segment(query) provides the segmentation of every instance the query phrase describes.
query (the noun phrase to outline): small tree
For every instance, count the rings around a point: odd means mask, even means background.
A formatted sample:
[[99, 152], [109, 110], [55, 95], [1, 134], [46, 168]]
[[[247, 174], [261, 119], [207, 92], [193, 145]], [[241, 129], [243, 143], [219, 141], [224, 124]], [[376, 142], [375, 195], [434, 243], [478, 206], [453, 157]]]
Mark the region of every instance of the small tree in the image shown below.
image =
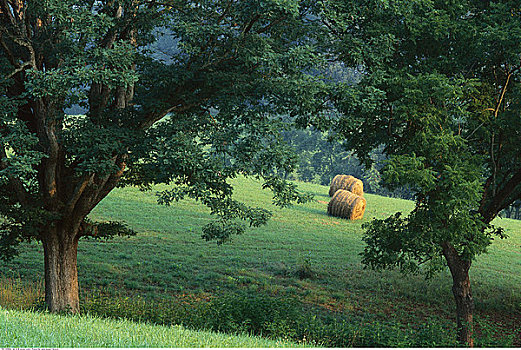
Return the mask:
[[[252, 227], [265, 223], [270, 213], [260, 208], [251, 208], [232, 199], [232, 189], [226, 180], [242, 174], [264, 179], [265, 187], [273, 190], [276, 203], [282, 205], [305, 198], [296, 193], [294, 186], [273, 175], [279, 170], [291, 171], [295, 161], [278, 134], [285, 127], [277, 114], [306, 117], [320, 113], [316, 97], [325, 85], [306, 72], [321, 65], [321, 58], [314, 53], [312, 24], [307, 21], [307, 7], [303, 1], [236, 1], [48, 0], [42, 1], [0, 0], [0, 215], [0, 251], [4, 259], [13, 256], [21, 241], [39, 240], [44, 247], [46, 304], [51, 311], [78, 310], [77, 249], [81, 237], [102, 237], [132, 233], [119, 223], [93, 223], [86, 218], [92, 209], [117, 186], [136, 185], [146, 189], [157, 183], [172, 184], [172, 188], [159, 194], [159, 202], [166, 204], [187, 196], [202, 201], [220, 218], [203, 228], [203, 237], [221, 242], [245, 229], [236, 219], [247, 220]], [[66, 108], [79, 105], [85, 110], [85, 115], [66, 115]]]
[[361, 82], [356, 87], [340, 86], [335, 97], [337, 107], [346, 115], [337, 126], [360, 158], [370, 164], [369, 151], [382, 144], [390, 160], [384, 170], [384, 180], [390, 186], [410, 185], [416, 192], [416, 208], [405, 217], [399, 213], [384, 220], [374, 220], [367, 228], [364, 239], [367, 245], [363, 253], [363, 263], [373, 268], [399, 268], [408, 272], [433, 272], [447, 264], [453, 279], [452, 289], [456, 303], [458, 340], [463, 344], [473, 346], [472, 327], [474, 304], [468, 272], [475, 257], [484, 252], [496, 236], [504, 237], [502, 230], [490, 224], [497, 214], [521, 196], [521, 45], [521, 9], [517, 1], [477, 1], [468, 0], [446, 1], [334, 1], [324, 2], [322, 17], [340, 59], [364, 72]]

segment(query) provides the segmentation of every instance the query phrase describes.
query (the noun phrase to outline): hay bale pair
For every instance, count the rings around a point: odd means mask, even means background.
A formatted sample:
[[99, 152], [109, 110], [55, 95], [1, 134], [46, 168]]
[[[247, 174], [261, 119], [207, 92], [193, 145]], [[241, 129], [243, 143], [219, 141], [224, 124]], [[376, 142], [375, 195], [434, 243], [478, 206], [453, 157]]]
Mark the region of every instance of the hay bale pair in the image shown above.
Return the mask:
[[360, 180], [350, 175], [336, 175], [333, 179], [330, 186], [329, 195], [332, 197], [328, 205], [328, 214], [337, 217], [355, 220], [363, 218], [366, 206], [366, 201], [363, 197], [363, 182]]
[[330, 198], [340, 189], [349, 191], [359, 196], [363, 196], [364, 193], [363, 188], [363, 182], [360, 180], [350, 175], [336, 175], [333, 179], [330, 186], [329, 193]]
[[328, 205], [328, 214], [332, 216], [354, 220], [362, 219], [365, 211], [366, 205], [366, 199], [353, 193], [349, 191], [341, 189], [335, 192]]

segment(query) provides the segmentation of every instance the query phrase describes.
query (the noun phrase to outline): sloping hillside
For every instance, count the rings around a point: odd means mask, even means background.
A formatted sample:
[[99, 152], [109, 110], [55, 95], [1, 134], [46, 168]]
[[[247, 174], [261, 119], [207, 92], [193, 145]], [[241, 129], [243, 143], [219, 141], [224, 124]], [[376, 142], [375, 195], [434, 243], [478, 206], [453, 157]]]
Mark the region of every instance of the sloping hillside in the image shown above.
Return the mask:
[[[268, 207], [275, 214], [267, 226], [251, 230], [221, 246], [200, 239], [200, 229], [211, 217], [204, 206], [189, 200], [182, 201], [170, 207], [156, 205], [155, 191], [141, 192], [134, 188], [118, 189], [102, 202], [91, 216], [99, 220], [123, 220], [140, 234], [134, 237], [117, 239], [111, 242], [87, 241], [79, 242], [79, 272], [82, 299], [90, 312], [95, 311], [99, 314], [132, 316], [122, 310], [130, 307], [120, 299], [141, 300], [144, 308], [150, 299], [157, 303], [180, 300], [187, 305], [200, 305], [209, 301], [222, 306], [229, 300], [242, 300], [235, 295], [275, 298], [280, 302], [297, 301], [303, 305], [309, 318], [322, 314], [334, 315], [351, 324], [361, 325], [379, 320], [396, 322], [399, 329], [412, 329], [432, 324], [431, 315], [452, 324], [454, 311], [449, 273], [444, 272], [427, 281], [423, 276], [404, 276], [396, 271], [376, 272], [362, 268], [359, 253], [363, 250], [362, 225], [375, 217], [382, 218], [398, 211], [406, 212], [413, 208], [413, 202], [366, 194], [367, 209], [363, 220], [352, 222], [327, 216], [328, 187], [299, 183], [300, 189], [315, 194], [314, 202], [283, 209], [272, 207], [270, 192], [262, 191], [259, 182], [243, 178], [235, 180], [238, 198], [254, 206]], [[502, 324], [505, 334], [514, 332], [520, 321], [519, 314], [521, 302], [521, 223], [508, 219], [497, 219], [496, 224], [503, 226], [510, 237], [505, 240], [497, 240], [474, 265], [471, 272], [477, 315]], [[27, 281], [42, 280], [43, 259], [39, 245], [31, 245], [13, 262], [0, 265], [0, 274], [18, 276]], [[266, 320], [258, 319], [260, 330], [250, 325], [258, 321], [249, 319], [230, 320], [231, 327], [204, 323], [204, 317], [194, 321], [186, 315], [191, 312], [189, 308], [183, 313], [156, 316], [153, 321], [180, 323], [227, 331], [235, 329], [265, 333]], [[149, 317], [151, 310], [137, 312], [140, 319]], [[106, 306], [116, 298], [123, 307]], [[244, 298], [244, 305], [252, 303]], [[278, 327], [276, 334], [284, 333]]]

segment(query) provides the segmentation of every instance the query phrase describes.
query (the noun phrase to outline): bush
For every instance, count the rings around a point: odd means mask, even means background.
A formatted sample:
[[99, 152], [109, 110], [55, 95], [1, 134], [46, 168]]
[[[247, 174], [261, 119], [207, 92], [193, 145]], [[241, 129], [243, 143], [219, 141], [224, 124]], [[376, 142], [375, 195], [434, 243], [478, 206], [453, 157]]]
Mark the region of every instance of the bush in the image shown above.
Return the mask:
[[286, 331], [290, 328], [294, 328], [297, 321], [302, 313], [302, 309], [295, 299], [287, 299], [277, 296], [272, 296], [264, 294], [243, 292], [224, 295], [219, 298], [211, 299], [209, 307], [209, 324], [211, 330], [226, 332], [232, 331], [260, 335], [271, 335], [275, 333], [276, 337], [283, 336], [287, 336], [287, 334], [283, 334], [282, 329]]
[[303, 279], [309, 279], [314, 278], [314, 273], [311, 264], [311, 259], [310, 255], [308, 255], [304, 257], [299, 257], [296, 268], [295, 273], [298, 278], [302, 280]]
[[[319, 347], [454, 347], [458, 345], [455, 341], [455, 326], [454, 322], [434, 317], [427, 319], [424, 324], [414, 325], [370, 319], [362, 319], [346, 314], [333, 314], [311, 308], [304, 305], [290, 295], [272, 295], [246, 290], [210, 297], [206, 295], [184, 295], [169, 299], [150, 299], [139, 296], [127, 296], [102, 291], [90, 292], [82, 302], [82, 312], [99, 316], [165, 325], [181, 325], [190, 329], [215, 331], [227, 333], [259, 335], [274, 339], [285, 339]], [[475, 344], [481, 347], [495, 347], [512, 346], [514, 336], [501, 337], [497, 328], [485, 318], [476, 318], [476, 331]], [[10, 290], [22, 290], [18, 281], [11, 281]], [[25, 304], [26, 309], [38, 305], [38, 299], [33, 299]]]
[[[456, 347], [454, 322], [433, 317], [426, 320], [424, 324], [416, 325], [406, 325], [395, 322], [384, 322], [373, 319], [364, 320], [345, 314], [329, 314], [321, 310], [316, 310], [304, 305], [290, 294], [270, 295], [254, 290], [243, 290], [211, 297], [204, 294], [196, 295], [183, 295], [170, 299], [154, 299], [110, 293], [106, 290], [99, 290], [85, 295], [81, 304], [82, 312], [99, 316], [165, 325], [181, 325], [187, 328], [237, 334], [244, 333], [263, 336], [275, 339], [285, 339], [323, 347]], [[45, 309], [42, 283], [25, 283], [19, 278], [5, 278], [0, 278], [0, 304], [3, 308], [28, 309]], [[476, 326], [475, 345], [479, 347], [512, 347], [515, 335], [507, 335], [487, 318], [475, 316]]]
[[284, 323], [293, 325], [291, 320], [298, 318], [297, 302], [270, 296], [244, 292], [228, 294], [215, 298], [199, 297], [183, 297], [179, 299], [161, 300], [148, 300], [139, 296], [131, 297], [111, 294], [98, 291], [87, 296], [82, 304], [82, 312], [105, 317], [124, 318], [139, 321], [146, 321], [161, 324], [177, 324], [196, 329], [204, 329], [222, 332], [257, 334], [270, 333], [275, 331], [276, 325]]
[[129, 297], [98, 292], [87, 297], [83, 303], [83, 311], [100, 316], [151, 322], [159, 324], [177, 324], [189, 328], [237, 334], [242, 333], [264, 336], [275, 339], [287, 339], [317, 346], [332, 347], [405, 347], [418, 346], [427, 347], [454, 346], [455, 335], [450, 331], [455, 325], [432, 318], [424, 325], [415, 328], [397, 323], [372, 320], [363, 321], [351, 318], [347, 315], [329, 316], [320, 311], [315, 312], [288, 295], [270, 295], [247, 291], [241, 291], [210, 298], [182, 296], [179, 300], [147, 300], [139, 296]]

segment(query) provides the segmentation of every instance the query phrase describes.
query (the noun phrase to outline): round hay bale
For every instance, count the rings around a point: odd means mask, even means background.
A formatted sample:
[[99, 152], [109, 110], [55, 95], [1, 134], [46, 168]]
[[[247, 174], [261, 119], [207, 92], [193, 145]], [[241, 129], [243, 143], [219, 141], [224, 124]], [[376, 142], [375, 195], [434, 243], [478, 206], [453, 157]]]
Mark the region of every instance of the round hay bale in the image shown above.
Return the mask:
[[328, 205], [328, 214], [335, 217], [346, 218], [352, 220], [362, 219], [365, 211], [366, 205], [366, 199], [353, 193], [349, 191], [343, 190], [337, 190], [331, 199]]
[[337, 190], [341, 189], [349, 191], [362, 197], [364, 193], [363, 188], [363, 182], [360, 180], [350, 175], [336, 175], [333, 179], [330, 186], [329, 195], [331, 198], [335, 194]]

